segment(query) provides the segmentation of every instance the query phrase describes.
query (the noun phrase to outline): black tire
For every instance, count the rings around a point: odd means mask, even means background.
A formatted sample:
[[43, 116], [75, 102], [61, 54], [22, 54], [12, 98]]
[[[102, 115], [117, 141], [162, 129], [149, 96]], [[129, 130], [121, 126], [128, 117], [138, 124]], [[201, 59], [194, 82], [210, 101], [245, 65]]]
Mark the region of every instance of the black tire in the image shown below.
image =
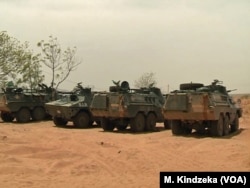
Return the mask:
[[223, 117], [224, 116], [220, 115], [219, 120], [216, 120], [212, 122], [211, 127], [211, 132], [212, 136], [219, 137], [223, 136], [223, 128], [224, 124]]
[[172, 134], [175, 135], [182, 135], [184, 132], [184, 130], [182, 126], [182, 122], [179, 120], [171, 120], [171, 126]]
[[196, 89], [204, 86], [204, 84], [198, 83], [182, 83], [184, 84], [180, 84], [180, 90], [196, 90]]
[[239, 128], [239, 117], [237, 113], [235, 117], [235, 118], [232, 124], [231, 125], [231, 132], [236, 132]]
[[44, 108], [42, 107], [36, 107], [32, 112], [32, 114], [31, 115], [33, 120], [36, 121], [40, 121], [45, 119], [46, 113]]
[[155, 114], [151, 113], [149, 113], [146, 118], [146, 122], [145, 129], [147, 131], [155, 131], [156, 125], [156, 118]]
[[140, 132], [144, 131], [145, 127], [145, 118], [143, 114], [142, 113], [138, 113], [131, 121], [131, 122], [130, 126], [132, 131], [135, 132]]
[[63, 126], [67, 125], [68, 121], [60, 117], [53, 117], [53, 121], [56, 126]]
[[1, 119], [5, 122], [12, 122], [14, 119], [13, 115], [10, 113], [5, 112], [1, 112]]
[[88, 113], [84, 112], [79, 112], [81, 113], [78, 113], [76, 117], [73, 118], [73, 123], [75, 127], [80, 128], [88, 128], [90, 125], [90, 117]]
[[182, 124], [183, 130], [183, 134], [187, 135], [192, 133], [192, 128], [191, 128], [187, 126], [186, 127], [184, 123], [184, 127]]
[[113, 122], [108, 120], [107, 118], [102, 118], [101, 121], [101, 125], [104, 131], [113, 131], [114, 127], [115, 127]]
[[228, 135], [230, 132], [230, 128], [229, 117], [226, 115], [224, 119], [223, 126], [223, 135]]
[[128, 125], [127, 123], [123, 123], [125, 124], [120, 124], [116, 125], [116, 128], [120, 131], [126, 130]]
[[167, 129], [171, 129], [171, 122], [168, 120], [164, 120], [164, 128]]
[[31, 114], [29, 109], [25, 108], [20, 109], [17, 113], [16, 118], [16, 119], [18, 123], [25, 123], [30, 122], [31, 118]]
[[202, 135], [206, 133], [206, 130], [204, 125], [198, 125], [200, 126], [196, 128], [196, 131], [197, 133]]
[[110, 92], [117, 92], [118, 90], [117, 86], [110, 86], [109, 89]]
[[94, 122], [90, 117], [89, 126], [93, 126]]

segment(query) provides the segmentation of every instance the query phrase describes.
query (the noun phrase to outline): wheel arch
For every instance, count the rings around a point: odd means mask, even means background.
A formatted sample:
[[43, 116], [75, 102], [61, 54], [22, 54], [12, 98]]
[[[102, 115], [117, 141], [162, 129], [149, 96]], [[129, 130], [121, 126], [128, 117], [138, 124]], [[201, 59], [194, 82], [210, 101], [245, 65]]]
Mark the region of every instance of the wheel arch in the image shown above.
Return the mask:
[[153, 114], [157, 117], [158, 117], [156, 112], [154, 111], [149, 111], [146, 113], [145, 114], [147, 117], [149, 114]]
[[88, 114], [92, 119], [93, 117], [93, 116], [90, 110], [88, 109], [82, 109], [78, 111], [73, 117], [73, 118], [77, 116], [78, 114], [83, 112]]

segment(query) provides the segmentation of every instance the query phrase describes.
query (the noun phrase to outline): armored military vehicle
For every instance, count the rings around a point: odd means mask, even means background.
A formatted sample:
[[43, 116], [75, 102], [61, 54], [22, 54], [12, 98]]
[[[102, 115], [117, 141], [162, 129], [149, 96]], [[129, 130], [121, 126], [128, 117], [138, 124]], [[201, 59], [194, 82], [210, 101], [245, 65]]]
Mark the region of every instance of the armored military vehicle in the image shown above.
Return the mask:
[[51, 101], [54, 97], [58, 97], [57, 96], [56, 92], [52, 89], [44, 84], [39, 84], [40, 88], [31, 90], [31, 89], [18, 88], [14, 86], [12, 82], [8, 82], [10, 83], [6, 88], [2, 88], [2, 92], [0, 94], [0, 105], [1, 119], [5, 122], [12, 122], [15, 118], [18, 123], [24, 123], [28, 122], [32, 120], [34, 121], [38, 121], [46, 119], [49, 115], [46, 111], [44, 107], [44, 103]]
[[73, 126], [77, 127], [78, 128], [87, 128], [95, 122], [95, 123], [99, 125], [99, 123], [97, 119], [96, 121], [89, 110], [89, 106], [91, 102], [93, 96], [95, 92], [91, 92], [91, 88], [87, 87], [82, 87], [81, 83], [78, 83], [77, 85], [72, 91], [68, 92], [63, 92], [61, 93], [62, 97], [59, 99], [45, 104], [45, 107], [48, 112], [52, 117], [53, 121], [56, 126], [63, 126], [67, 125], [69, 121], [73, 122]]
[[215, 80], [209, 85], [205, 86], [201, 83], [186, 83], [180, 84], [180, 90], [173, 91], [167, 95], [162, 110], [165, 119], [169, 121], [171, 125], [172, 132], [174, 135], [178, 135], [187, 134], [191, 133], [193, 129], [200, 133], [210, 132], [212, 136], [219, 136], [227, 135], [231, 132], [237, 131], [239, 127], [239, 119], [242, 115], [242, 109], [238, 103], [234, 102], [232, 98], [229, 94], [230, 90], [226, 90], [226, 86], [221, 85], [223, 81]]
[[164, 98], [162, 94], [160, 89], [156, 87], [152, 87], [136, 89], [130, 89], [129, 83], [127, 81], [123, 81], [120, 85], [120, 81], [117, 82], [113, 81], [115, 85], [109, 87], [109, 92], [100, 92], [95, 94], [91, 103], [90, 108], [93, 115], [100, 120], [102, 127], [104, 131], [112, 131], [116, 128], [119, 130], [125, 130], [129, 125], [133, 132], [154, 131], [156, 126], [156, 122], [163, 122], [164, 119], [161, 110], [162, 106], [164, 102]]

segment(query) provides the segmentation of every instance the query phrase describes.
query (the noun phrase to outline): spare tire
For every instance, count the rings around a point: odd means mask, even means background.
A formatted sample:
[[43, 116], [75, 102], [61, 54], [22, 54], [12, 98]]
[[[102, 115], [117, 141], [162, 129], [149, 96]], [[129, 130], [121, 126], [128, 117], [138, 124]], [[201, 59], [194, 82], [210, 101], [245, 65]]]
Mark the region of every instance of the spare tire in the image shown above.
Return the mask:
[[204, 84], [198, 83], [182, 83], [184, 84], [180, 84], [180, 90], [196, 90], [196, 89], [204, 86]]
[[110, 92], [118, 92], [118, 87], [116, 86], [110, 86], [109, 89]]
[[127, 81], [123, 81], [121, 84], [121, 88], [126, 91], [130, 89], [129, 83]]

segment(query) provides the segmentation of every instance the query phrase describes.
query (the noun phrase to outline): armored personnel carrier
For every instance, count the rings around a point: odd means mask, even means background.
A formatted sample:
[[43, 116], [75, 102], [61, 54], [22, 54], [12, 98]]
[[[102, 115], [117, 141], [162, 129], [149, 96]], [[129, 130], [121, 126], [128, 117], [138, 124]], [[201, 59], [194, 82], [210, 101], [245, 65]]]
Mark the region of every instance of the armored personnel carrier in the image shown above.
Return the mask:
[[33, 90], [29, 89], [19, 88], [14, 87], [13, 82], [6, 87], [7, 88], [2, 88], [2, 92], [0, 94], [0, 105], [1, 119], [5, 122], [12, 122], [15, 118], [18, 123], [26, 123], [32, 120], [34, 121], [38, 121], [46, 119], [49, 115], [46, 111], [44, 105], [47, 102], [51, 101], [54, 97], [58, 97], [57, 96], [56, 92], [52, 89], [44, 84], [39, 84], [40, 88], [40, 89]]
[[96, 122], [89, 109], [89, 108], [92, 98], [95, 92], [91, 92], [91, 88], [87, 87], [86, 88], [82, 87], [81, 83], [78, 83], [76, 87], [70, 92], [65, 92], [61, 93], [62, 97], [60, 99], [46, 103], [45, 107], [48, 112], [52, 117], [53, 121], [56, 126], [63, 126], [67, 125], [69, 121], [73, 122], [73, 125], [78, 128], [87, 128], [93, 124], [95, 121], [99, 126], [99, 123], [97, 119]]
[[174, 135], [178, 135], [187, 134], [191, 133], [193, 129], [202, 134], [208, 131], [210, 132], [212, 136], [222, 136], [227, 135], [231, 132], [237, 131], [239, 127], [239, 119], [242, 115], [242, 109], [238, 103], [234, 102], [232, 98], [228, 93], [233, 90], [227, 90], [225, 86], [221, 85], [223, 83], [219, 80], [215, 80], [209, 85], [205, 86], [200, 83], [186, 83], [180, 84], [180, 90], [173, 91], [167, 95], [162, 110], [165, 119], [169, 121], [171, 125], [172, 132]]
[[135, 89], [130, 89], [128, 81], [123, 81], [120, 85], [120, 81], [117, 82], [113, 81], [116, 86], [110, 86], [109, 92], [101, 92], [94, 94], [90, 109], [93, 115], [100, 120], [102, 128], [106, 131], [112, 131], [116, 128], [119, 130], [124, 130], [130, 125], [131, 130], [134, 132], [150, 131], [154, 131], [156, 126], [156, 122], [163, 122], [164, 119], [161, 110], [162, 106], [164, 102], [164, 98], [159, 88], [154, 87]]

